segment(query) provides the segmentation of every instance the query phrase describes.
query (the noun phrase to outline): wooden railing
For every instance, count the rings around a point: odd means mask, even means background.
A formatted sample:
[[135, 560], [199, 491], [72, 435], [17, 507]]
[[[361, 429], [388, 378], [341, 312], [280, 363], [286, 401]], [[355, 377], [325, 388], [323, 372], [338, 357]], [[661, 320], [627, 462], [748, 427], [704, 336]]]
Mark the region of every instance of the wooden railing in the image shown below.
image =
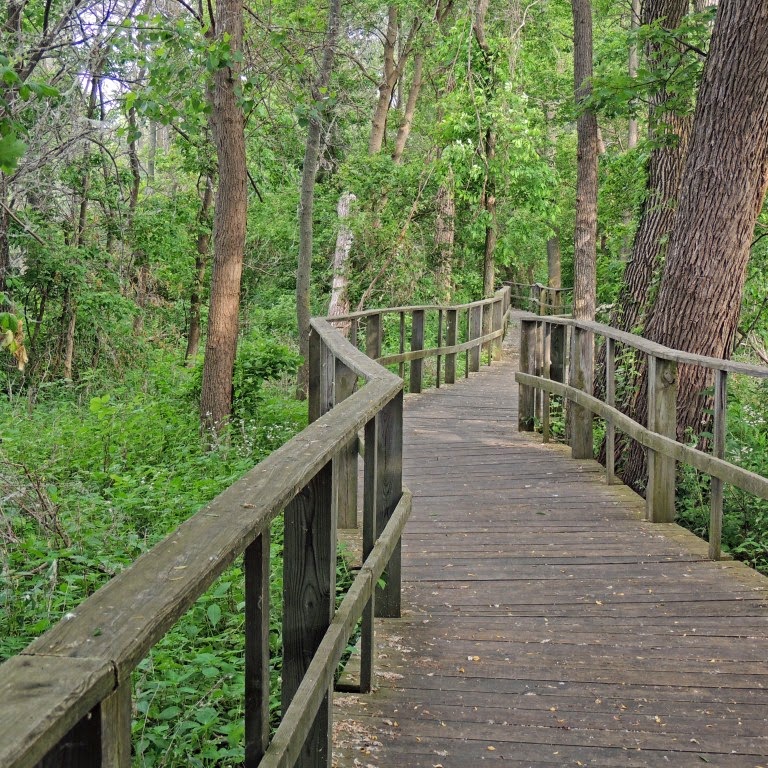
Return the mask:
[[[646, 517], [654, 522], [672, 522], [675, 516], [676, 462], [687, 464], [711, 476], [711, 504], [709, 530], [709, 557], [720, 560], [723, 505], [723, 483], [728, 483], [763, 499], [768, 499], [768, 479], [724, 460], [726, 428], [728, 374], [741, 374], [757, 378], [768, 378], [768, 368], [692, 354], [668, 348], [602, 324], [559, 317], [542, 318], [526, 313], [518, 313], [521, 324], [520, 370], [516, 375], [520, 390], [519, 427], [521, 431], [532, 431], [539, 416], [545, 441], [550, 437], [550, 395], [557, 395], [570, 401], [573, 412], [570, 437], [573, 457], [593, 458], [593, 415], [605, 419], [606, 477], [609, 484], [614, 478], [615, 433], [618, 429], [647, 448], [648, 470], [646, 493]], [[677, 368], [679, 364], [698, 366], [713, 371], [714, 392], [712, 455], [676, 441]], [[617, 342], [645, 356], [647, 363], [648, 425], [644, 427], [615, 408], [616, 380], [615, 352]], [[601, 338], [605, 346], [605, 401], [598, 399], [581, 384], [572, 386], [564, 382], [583, 382], [594, 365], [595, 340]]]
[[[131, 675], [141, 660], [235, 559], [242, 555], [245, 587], [244, 626], [245, 688], [245, 767], [303, 766], [328, 767], [331, 759], [331, 696], [335, 671], [356, 625], [361, 620], [361, 666], [359, 691], [370, 692], [374, 675], [374, 615], [393, 618], [400, 614], [400, 536], [411, 509], [411, 494], [402, 486], [402, 431], [403, 381], [347, 341], [327, 320], [314, 319], [310, 339], [309, 426], [240, 479], [20, 653], [0, 666], [0, 767], [61, 766], [125, 768], [131, 765]], [[381, 358], [383, 363], [410, 363], [411, 385], [423, 386], [415, 363], [429, 356], [446, 356], [445, 384], [449, 381], [449, 357], [463, 350], [479, 356], [482, 344], [500, 345], [510, 294], [506, 289], [489, 300], [460, 307], [418, 307], [357, 313], [348, 319], [359, 328], [364, 321], [368, 350], [381, 357], [383, 315], [394, 312], [411, 317], [411, 351]], [[271, 740], [269, 722], [269, 635], [270, 525], [284, 512], [282, 720]], [[339, 608], [335, 610], [336, 528], [357, 524], [358, 441], [361, 429], [364, 435], [362, 522], [363, 564]], [[425, 313], [432, 309], [445, 319], [447, 345], [422, 350], [418, 335]], [[459, 344], [454, 337], [461, 311], [469, 311], [472, 338]], [[482, 334], [483, 312], [487, 312], [490, 329]], [[376, 586], [384, 573], [385, 586]]]
[[572, 288], [554, 288], [537, 283], [531, 284], [525, 283], [505, 282], [504, 286], [509, 286], [511, 290], [511, 304], [516, 309], [531, 312], [538, 315], [569, 315], [572, 310]]
[[[437, 386], [455, 383], [459, 371], [458, 354], [464, 353], [464, 375], [480, 370], [483, 352], [487, 353], [487, 363], [501, 358], [501, 346], [511, 300], [511, 289], [507, 286], [496, 291], [493, 297], [471, 303], [451, 306], [427, 305], [369, 310], [328, 318], [334, 324], [344, 326], [356, 346], [362, 342], [368, 356], [385, 366], [397, 366], [400, 377], [405, 378], [409, 392], [420, 393], [427, 380], [423, 362], [432, 357], [436, 364], [431, 381]], [[435, 345], [426, 346], [428, 328]]]

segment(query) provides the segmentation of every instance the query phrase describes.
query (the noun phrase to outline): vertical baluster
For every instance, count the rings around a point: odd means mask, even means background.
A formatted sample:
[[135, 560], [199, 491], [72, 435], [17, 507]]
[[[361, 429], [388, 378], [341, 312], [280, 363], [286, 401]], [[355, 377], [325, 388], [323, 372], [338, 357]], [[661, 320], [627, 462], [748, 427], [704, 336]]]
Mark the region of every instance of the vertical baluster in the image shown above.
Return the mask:
[[[338, 528], [355, 529], [357, 524], [358, 442], [356, 434], [340, 451], [333, 464], [334, 470], [334, 480], [335, 512]], [[338, 358], [335, 362], [334, 391], [334, 403], [337, 404], [353, 394], [357, 381], [357, 376]]]
[[[419, 351], [423, 349], [424, 345], [424, 321], [425, 315], [424, 310], [418, 309], [413, 309], [412, 314], [411, 337], [411, 351]], [[409, 392], [419, 393], [422, 391], [423, 359], [413, 359], [410, 365], [410, 375]]]
[[[493, 304], [492, 325], [493, 331], [500, 333], [503, 328], [504, 308], [503, 310], [504, 296], [504, 291], [496, 291], [496, 299]], [[502, 357], [502, 350], [503, 338], [500, 334], [492, 343], [492, 357], [494, 361], [499, 361]]]
[[[592, 395], [594, 370], [594, 336], [593, 332], [574, 326], [571, 344], [571, 384], [576, 388]], [[572, 457], [582, 459], [586, 458], [590, 459], [594, 456], [593, 439], [593, 415], [587, 408], [571, 403], [571, 439]]]
[[[551, 349], [552, 327], [550, 323], [545, 322], [543, 325], [543, 367], [542, 374], [546, 379], [551, 379]], [[546, 391], [542, 391], [542, 428], [543, 442], [548, 442], [550, 438], [550, 394]]]
[[[443, 310], [439, 308], [438, 313], [437, 346], [439, 349], [442, 345], [443, 331]], [[436, 357], [436, 388], [440, 389], [441, 381], [442, 355], [438, 354]]]
[[[606, 336], [605, 372], [606, 378], [605, 394], [606, 404], [615, 407], [615, 340]], [[609, 485], [614, 482], [615, 476], [615, 428], [613, 420], [609, 418], [606, 422], [606, 433], [605, 437], [606, 447], [606, 481]]]
[[[713, 421], [713, 455], [717, 458], [723, 459], [725, 454], [725, 445], [727, 410], [727, 371], [717, 370], [715, 374], [715, 395]], [[709, 557], [714, 560], [719, 560], [721, 556], [721, 548], [723, 505], [723, 481], [718, 478], [711, 477], [711, 505], [709, 535]]]
[[[405, 350], [405, 312], [401, 311], [399, 314], [399, 352], [402, 356]], [[404, 362], [400, 361], [398, 369], [398, 374], [401, 379], [404, 378]]]
[[382, 340], [381, 313], [367, 315], [366, 330], [366, 353], [369, 358], [376, 359], [381, 356]]
[[244, 557], [245, 594], [245, 768], [255, 768], [261, 760], [269, 742], [270, 717], [269, 708], [270, 690], [269, 667], [269, 596], [270, 574], [270, 534], [268, 529], [259, 536], [246, 548]]
[[[474, 340], [480, 338], [482, 330], [482, 305], [477, 304], [470, 307], [469, 314], [469, 339]], [[480, 368], [481, 348], [482, 344], [478, 343], [469, 350], [469, 371], [474, 372], [478, 372]]]
[[[521, 372], [532, 374], [534, 370], [535, 360], [535, 337], [536, 325], [535, 321], [521, 320], [520, 349], [519, 364]], [[518, 425], [519, 431], [533, 431], [534, 427], [535, 409], [534, 390], [531, 386], [519, 384], [519, 410]]]
[[[335, 606], [336, 528], [333, 512], [332, 467], [330, 461], [290, 503], [284, 512], [283, 628], [282, 709], [286, 711], [332, 619]], [[325, 768], [330, 764], [331, 744], [331, 705], [332, 689], [328, 689], [296, 764], [297, 768]]]
[[[446, 342], [447, 346], [453, 346], [457, 344], [458, 319], [458, 310], [454, 309], [448, 309], [446, 313]], [[445, 363], [445, 384], [454, 384], [456, 379], [456, 352], [446, 354]]]
[[[363, 505], [363, 531], [362, 535], [363, 563], [374, 547], [376, 536], [377, 503], [378, 497], [378, 418], [373, 418], [365, 426], [364, 482]], [[374, 628], [375, 594], [363, 610], [361, 628], [361, 650], [360, 693], [369, 693], [374, 685], [375, 632]]]
[[[662, 435], [675, 439], [676, 433], [677, 363], [648, 355], [648, 429]], [[646, 500], [647, 518], [654, 522], [673, 522], [675, 515], [675, 460], [650, 449], [648, 449], [648, 482], [646, 492]]]
[[[403, 402], [403, 395], [402, 391], [383, 408], [376, 417], [378, 422], [376, 440], [377, 449], [376, 462], [376, 537], [380, 536], [394, 511], [402, 495]], [[399, 541], [384, 572], [385, 584], [384, 589], [377, 589], [376, 604], [376, 616], [388, 618], [399, 618], [401, 609], [401, 547]]]

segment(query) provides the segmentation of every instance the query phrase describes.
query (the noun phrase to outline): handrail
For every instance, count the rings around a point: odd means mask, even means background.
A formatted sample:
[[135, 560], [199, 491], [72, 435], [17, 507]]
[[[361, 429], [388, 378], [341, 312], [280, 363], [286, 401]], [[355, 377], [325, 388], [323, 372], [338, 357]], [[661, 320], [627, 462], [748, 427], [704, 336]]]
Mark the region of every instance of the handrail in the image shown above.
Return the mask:
[[[606, 421], [606, 474], [608, 483], [613, 481], [615, 429], [619, 429], [648, 449], [648, 484], [646, 490], [646, 516], [654, 522], [673, 522], [675, 514], [675, 462], [685, 463], [712, 477], [709, 535], [709, 557], [720, 560], [723, 505], [723, 483], [727, 483], [768, 501], [768, 479], [724, 460], [727, 400], [727, 375], [733, 373], [768, 379], [768, 367], [704, 356], [669, 348], [601, 323], [562, 317], [543, 317], [524, 312], [516, 312], [521, 324], [520, 372], [515, 375], [520, 388], [519, 428], [524, 431], [531, 431], [538, 411], [541, 417], [545, 441], [549, 436], [549, 395], [554, 394], [571, 401], [574, 415], [581, 427], [572, 429], [571, 442], [574, 458], [592, 457], [592, 414]], [[714, 372], [715, 391], [712, 455], [676, 441], [677, 364], [700, 366]], [[649, 411], [647, 428], [615, 408], [615, 346], [617, 342], [647, 356], [649, 374], [647, 378]], [[597, 335], [605, 340], [605, 403], [583, 388], [584, 372], [594, 366], [594, 339]], [[565, 383], [565, 370], [569, 361], [571, 369], [570, 384]], [[537, 390], [544, 394], [538, 403], [532, 393]], [[573, 336], [570, 344], [565, 343], [568, 328]]]
[[[244, 555], [245, 601], [245, 766], [330, 766], [331, 685], [337, 664], [358, 620], [362, 617], [360, 691], [370, 691], [373, 681], [373, 617], [400, 615], [400, 536], [411, 509], [411, 495], [402, 484], [402, 427], [403, 381], [345, 339], [329, 320], [315, 318], [311, 324], [309, 366], [309, 426], [265, 459], [21, 652], [0, 666], [0, 766], [14, 768], [54, 764], [65, 753], [70, 765], [128, 767], [131, 763], [131, 673], [148, 652], [237, 557]], [[269, 743], [269, 525], [282, 511], [285, 515], [282, 697], [284, 720]], [[334, 611], [336, 526], [357, 525], [358, 432], [365, 434], [362, 535], [364, 563], [339, 609]], [[466, 305], [477, 331], [487, 306], [491, 331], [475, 334], [468, 342], [478, 354], [481, 344], [500, 344], [510, 291], [505, 288], [492, 299]], [[417, 339], [423, 307], [397, 309], [412, 314]], [[461, 308], [438, 307], [441, 318]], [[365, 317], [379, 317], [385, 310], [370, 310]], [[386, 585], [379, 589], [377, 582], [386, 571]], [[383, 333], [373, 339], [381, 350]], [[416, 357], [410, 357], [412, 383]], [[416, 350], [425, 358], [433, 350]]]
[[[571, 311], [571, 305], [564, 302], [563, 297], [573, 293], [573, 288], [552, 287], [537, 283], [530, 284], [505, 281], [504, 285], [515, 289], [512, 299], [513, 304], [517, 304], [516, 309], [524, 311], [532, 311], [539, 315], [568, 315]], [[518, 293], [518, 288], [525, 289]]]

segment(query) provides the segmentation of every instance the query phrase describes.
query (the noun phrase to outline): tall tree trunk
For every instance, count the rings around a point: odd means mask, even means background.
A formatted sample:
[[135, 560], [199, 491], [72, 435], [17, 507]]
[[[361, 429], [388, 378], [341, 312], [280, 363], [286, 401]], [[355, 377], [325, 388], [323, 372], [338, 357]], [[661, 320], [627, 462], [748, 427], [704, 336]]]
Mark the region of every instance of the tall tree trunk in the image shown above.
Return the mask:
[[[10, 220], [8, 213], [8, 187], [5, 174], [0, 170], [0, 293], [6, 293], [8, 289], [8, 285], [7, 281], [10, 276], [10, 246], [8, 234], [9, 230]], [[0, 300], [0, 310], [3, 310], [3, 304]]]
[[[643, 323], [648, 301], [648, 294], [654, 277], [664, 259], [664, 251], [671, 228], [680, 187], [680, 177], [687, 152], [692, 118], [668, 112], [667, 105], [670, 97], [663, 85], [651, 97], [649, 112], [649, 136], [656, 144], [649, 157], [646, 196], [638, 229], [635, 236], [631, 257], [625, 271], [615, 309], [611, 316], [611, 325], [628, 332], [636, 331]], [[673, 30], [679, 26], [688, 9], [688, 0], [646, 0], [643, 10], [642, 24], [663, 23], [666, 29]], [[663, 53], [655, 46], [647, 50], [648, 64], [653, 72], [665, 65], [659, 58]]]
[[202, 429], [219, 433], [228, 421], [232, 406], [232, 382], [239, 326], [240, 287], [245, 243], [247, 211], [247, 177], [243, 112], [237, 97], [241, 65], [235, 60], [242, 48], [243, 36], [242, 4], [237, 0], [218, 0], [214, 37], [218, 44], [228, 41], [231, 65], [216, 70], [208, 96], [211, 111], [209, 119], [217, 152], [219, 185], [216, 192], [214, 222], [214, 258], [200, 407]]
[[402, 163], [402, 156], [410, 133], [418, 99], [422, 83], [422, 75], [424, 59], [424, 53], [419, 53], [414, 56], [413, 76], [403, 117], [400, 124], [392, 157], [394, 162], [398, 165]]
[[559, 236], [556, 234], [547, 240], [547, 255], [548, 277], [548, 283], [549, 287], [558, 289], [562, 287], [561, 270], [561, 249]]
[[211, 235], [210, 230], [210, 211], [213, 200], [213, 180], [209, 174], [205, 180], [205, 186], [198, 215], [198, 233], [196, 245], [195, 271], [192, 289], [190, 294], [189, 323], [185, 360], [194, 360], [198, 352], [201, 335], [201, 315], [203, 288], [208, 261]]
[[[597, 187], [598, 141], [596, 116], [592, 110], [581, 107], [577, 121], [577, 175], [574, 274], [574, 316], [581, 319], [594, 319], [596, 298]], [[592, 16], [590, 0], [572, 0], [574, 23], [574, 78], [576, 103], [580, 106], [591, 93], [590, 79], [592, 75]]]
[[[331, 296], [328, 313], [330, 317], [348, 314], [350, 309], [348, 290], [348, 282], [347, 265], [353, 242], [353, 234], [348, 221], [351, 211], [351, 203], [357, 198], [353, 193], [343, 192], [339, 199], [337, 207], [339, 226], [334, 254]], [[349, 329], [349, 322], [337, 327], [346, 335]]]
[[[648, 320], [645, 336], [656, 343], [702, 355], [729, 358], [740, 312], [746, 269], [755, 225], [768, 185], [768, 38], [768, 4], [763, 0], [720, 0], [694, 116], [693, 132], [680, 186], [680, 201], [676, 212], [658, 295]], [[706, 370], [681, 365], [678, 376], [677, 437], [684, 440], [690, 432], [699, 436], [705, 421], [706, 398], [701, 394], [710, 383]], [[624, 480], [637, 485], [643, 463], [636, 459], [628, 465]], [[641, 385], [634, 419], [643, 420], [648, 406]]]
[[[630, 44], [628, 62], [628, 73], [630, 78], [636, 79], [639, 66], [639, 53], [636, 39], [633, 38]], [[632, 115], [629, 119], [628, 126], [628, 139], [627, 143], [628, 149], [633, 149], [637, 147], [639, 136], [639, 124], [636, 116]], [[631, 0], [630, 21], [630, 29], [633, 35], [637, 33], [640, 23], [641, 5], [640, 0]]]
[[398, 34], [398, 9], [396, 5], [389, 5], [388, 10], [388, 20], [383, 42], [384, 48], [384, 58], [383, 75], [378, 87], [378, 98], [374, 113], [369, 141], [369, 154], [376, 154], [381, 151], [386, 131], [386, 123], [394, 89], [398, 79], [398, 74], [395, 56]]
[[[485, 128], [480, 137], [485, 163], [485, 175], [481, 200], [481, 204], [487, 215], [484, 249], [483, 268], [483, 297], [492, 297], [495, 287], [495, 249], [497, 237], [496, 220], [495, 177], [493, 163], [495, 155], [495, 136], [493, 125], [489, 124]], [[494, 98], [496, 88], [493, 55], [485, 33], [486, 18], [490, 0], [477, 0], [473, 25], [473, 33], [483, 56], [485, 70], [483, 77], [486, 101], [490, 102]]]
[[454, 179], [450, 170], [446, 177], [439, 186], [436, 199], [436, 210], [435, 243], [437, 251], [436, 286], [438, 303], [446, 303], [451, 300], [453, 283], [452, 275], [455, 225]]
[[306, 397], [308, 384], [308, 372], [310, 317], [310, 288], [313, 240], [313, 217], [314, 189], [319, 158], [319, 151], [322, 122], [322, 102], [331, 77], [340, 24], [340, 0], [331, 0], [328, 15], [328, 23], [321, 64], [312, 88], [312, 97], [316, 107], [310, 119], [304, 157], [300, 192], [299, 215], [299, 233], [300, 237], [296, 287], [297, 316], [300, 348], [304, 361], [298, 372], [297, 393], [298, 397]]

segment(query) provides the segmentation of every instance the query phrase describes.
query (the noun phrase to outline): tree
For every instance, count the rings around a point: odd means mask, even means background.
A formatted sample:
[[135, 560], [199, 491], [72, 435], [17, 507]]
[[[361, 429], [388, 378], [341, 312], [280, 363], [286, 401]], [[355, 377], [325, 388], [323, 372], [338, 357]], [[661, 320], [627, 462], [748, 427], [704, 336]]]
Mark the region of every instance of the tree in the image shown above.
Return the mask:
[[220, 58], [208, 93], [211, 129], [217, 150], [219, 182], [215, 200], [214, 227], [214, 257], [200, 407], [201, 427], [218, 432], [224, 427], [231, 413], [232, 401], [232, 381], [239, 326], [240, 290], [246, 231], [247, 193], [247, 177], [243, 112], [239, 99], [243, 36], [242, 4], [237, 0], [219, 0], [215, 19], [210, 19], [210, 35], [218, 49]]
[[296, 287], [297, 314], [300, 350], [304, 360], [299, 372], [296, 391], [300, 397], [306, 397], [308, 384], [309, 337], [310, 329], [310, 286], [313, 244], [313, 226], [314, 192], [319, 156], [320, 142], [324, 113], [324, 105], [328, 100], [328, 93], [340, 25], [340, 0], [330, 0], [327, 27], [320, 66], [311, 88], [312, 105], [310, 110], [301, 181], [299, 209], [299, 233], [300, 237]]
[[[680, 200], [674, 218], [668, 250], [657, 297], [646, 325], [645, 336], [658, 343], [697, 354], [726, 358], [730, 357], [740, 312], [743, 288], [754, 228], [768, 185], [768, 119], [768, 5], [762, 0], [720, 0], [694, 116], [693, 131], [680, 185]], [[680, 366], [678, 383], [677, 436], [682, 441], [691, 432], [698, 437], [702, 430], [706, 400], [702, 393], [710, 383], [706, 370], [690, 366]], [[643, 463], [637, 459], [629, 464], [624, 480], [636, 484]], [[634, 418], [644, 419], [646, 404], [641, 385]]]

